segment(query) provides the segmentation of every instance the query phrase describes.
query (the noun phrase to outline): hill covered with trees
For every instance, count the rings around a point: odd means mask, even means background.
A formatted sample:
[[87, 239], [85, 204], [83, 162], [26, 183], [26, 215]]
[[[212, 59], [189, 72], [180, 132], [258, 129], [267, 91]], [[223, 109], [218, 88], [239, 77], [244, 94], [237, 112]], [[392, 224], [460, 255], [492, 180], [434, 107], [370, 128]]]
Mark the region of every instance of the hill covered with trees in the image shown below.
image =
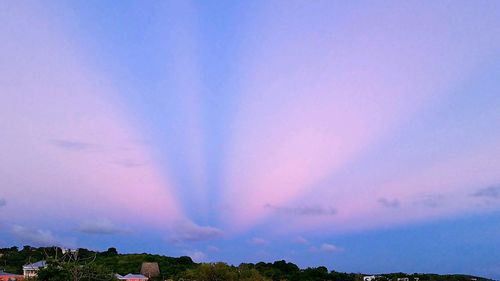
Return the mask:
[[[114, 247], [102, 252], [98, 252], [80, 248], [77, 252], [68, 253], [57, 247], [48, 247], [40, 248], [25, 246], [21, 249], [14, 247], [0, 249], [0, 269], [7, 272], [22, 274], [22, 265], [42, 260], [47, 260], [49, 266], [40, 272], [38, 280], [43, 281], [63, 281], [70, 280], [74, 281], [83, 280], [89, 281], [102, 280], [114, 280], [114, 273], [124, 274], [131, 273], [138, 273], [143, 262], [153, 262], [158, 263], [161, 275], [150, 280], [162, 280], [171, 279], [175, 281], [362, 281], [365, 274], [357, 273], [345, 273], [329, 270], [323, 266], [302, 269], [292, 263], [283, 260], [270, 263], [260, 262], [255, 264], [251, 263], [243, 263], [237, 266], [230, 265], [223, 263], [194, 263], [191, 258], [186, 256], [178, 257], [171, 257], [144, 253], [140, 254], [120, 254]], [[384, 281], [395, 281], [399, 278], [407, 278], [411, 281], [417, 280], [422, 281], [486, 281], [490, 279], [464, 275], [410, 274], [403, 273], [377, 274], [377, 280]]]

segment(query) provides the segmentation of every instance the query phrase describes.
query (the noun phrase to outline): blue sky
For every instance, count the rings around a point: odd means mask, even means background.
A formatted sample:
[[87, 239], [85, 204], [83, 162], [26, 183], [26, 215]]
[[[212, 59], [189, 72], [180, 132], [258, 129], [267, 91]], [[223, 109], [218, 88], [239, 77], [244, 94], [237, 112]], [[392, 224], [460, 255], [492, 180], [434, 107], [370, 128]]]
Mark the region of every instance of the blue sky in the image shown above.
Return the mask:
[[120, 1], [53, 1], [45, 3], [18, 1], [0, 3], [0, 129], [5, 135], [0, 141], [0, 246], [31, 244], [105, 249], [113, 245], [123, 252], [151, 252], [173, 256], [188, 255], [197, 261], [224, 261], [230, 263], [284, 259], [306, 266], [324, 265], [339, 271], [375, 273], [393, 271], [451, 273], [469, 273], [500, 279], [500, 265], [495, 254], [500, 248], [500, 125], [500, 6], [494, 1], [331, 2], [279, 1]]

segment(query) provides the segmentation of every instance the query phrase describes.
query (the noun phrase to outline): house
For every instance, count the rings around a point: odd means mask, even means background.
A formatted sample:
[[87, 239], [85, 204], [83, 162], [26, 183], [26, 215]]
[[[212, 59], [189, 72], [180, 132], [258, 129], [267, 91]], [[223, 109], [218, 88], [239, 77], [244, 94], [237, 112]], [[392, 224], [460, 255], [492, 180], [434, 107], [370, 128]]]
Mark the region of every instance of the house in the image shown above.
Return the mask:
[[42, 268], [44, 268], [47, 266], [46, 261], [39, 261], [37, 262], [23, 266], [23, 276], [26, 277], [33, 277], [37, 276], [37, 272]]
[[21, 275], [14, 274], [10, 273], [5, 273], [7, 272], [0, 271], [0, 281], [19, 281], [24, 279], [25, 278]]
[[124, 276], [123, 276], [119, 274], [115, 274], [115, 276], [118, 280], [133, 281], [147, 281], [148, 279], [149, 278], [141, 274], [132, 274], [130, 273]]
[[409, 278], [405, 277], [403, 278], [397, 278], [397, 281], [409, 281]]
[[363, 281], [375, 281], [376, 277], [373, 275], [369, 276], [365, 276], [363, 277]]

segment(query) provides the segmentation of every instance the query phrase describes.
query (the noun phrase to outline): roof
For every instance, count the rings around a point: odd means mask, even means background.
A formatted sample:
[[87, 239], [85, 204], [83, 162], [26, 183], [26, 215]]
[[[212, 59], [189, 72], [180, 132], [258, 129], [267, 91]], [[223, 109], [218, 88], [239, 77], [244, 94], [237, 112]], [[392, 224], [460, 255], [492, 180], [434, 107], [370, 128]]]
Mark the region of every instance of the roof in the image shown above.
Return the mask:
[[135, 279], [141, 279], [148, 280], [148, 277], [145, 276], [141, 274], [132, 274], [130, 273], [124, 276], [123, 276], [119, 274], [115, 274], [115, 277], [120, 280]]
[[0, 272], [0, 276], [19, 276], [21, 275], [9, 273], [1, 271]]
[[142, 264], [140, 273], [145, 276], [151, 277], [155, 277], [160, 275], [160, 271], [159, 266], [157, 262], [143, 262]]
[[37, 269], [41, 268], [46, 267], [47, 264], [46, 261], [42, 260], [43, 261], [39, 261], [34, 263], [28, 264], [23, 266], [23, 269]]
[[149, 278], [141, 274], [128, 274], [124, 276], [123, 277], [123, 278], [130, 279], [147, 279]]

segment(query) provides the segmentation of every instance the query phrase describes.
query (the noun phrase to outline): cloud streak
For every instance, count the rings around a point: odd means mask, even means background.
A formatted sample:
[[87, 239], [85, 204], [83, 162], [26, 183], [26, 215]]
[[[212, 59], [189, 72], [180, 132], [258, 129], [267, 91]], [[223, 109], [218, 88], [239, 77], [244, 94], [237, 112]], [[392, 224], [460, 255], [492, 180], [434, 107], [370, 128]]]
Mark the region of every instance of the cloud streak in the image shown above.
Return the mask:
[[198, 225], [191, 221], [186, 220], [175, 224], [171, 234], [169, 240], [176, 243], [190, 242], [194, 242], [212, 240], [223, 238], [224, 234], [222, 230], [215, 227], [207, 226], [202, 226]]
[[284, 215], [299, 216], [332, 216], [337, 214], [337, 210], [333, 207], [313, 206], [298, 206], [294, 207], [286, 206], [278, 206], [267, 204], [263, 206], [267, 209], [272, 210], [278, 214]]
[[120, 159], [122, 160], [118, 160], [112, 161], [113, 164], [127, 168], [132, 168], [144, 166], [145, 164], [144, 162], [138, 161], [134, 159]]
[[81, 222], [79, 226], [76, 229], [76, 231], [87, 234], [97, 234], [110, 235], [115, 234], [128, 233], [129, 231], [112, 223], [109, 219], [98, 219], [96, 220], [89, 220]]
[[196, 250], [192, 251], [184, 251], [184, 255], [185, 254], [190, 257], [191, 257], [194, 262], [206, 262], [208, 261], [208, 257], [207, 254], [202, 251]]
[[54, 146], [63, 149], [71, 151], [82, 151], [90, 149], [96, 146], [94, 145], [89, 143], [78, 141], [59, 139], [54, 139], [49, 142]]
[[302, 236], [298, 236], [293, 239], [292, 240], [293, 243], [298, 244], [307, 244], [310, 242], [307, 239]]
[[309, 247], [308, 251], [312, 253], [316, 253], [320, 252], [325, 253], [329, 253], [338, 252], [342, 250], [342, 249], [335, 245], [330, 243], [324, 243], [319, 246], [320, 247], [313, 246]]
[[495, 185], [491, 186], [479, 189], [478, 190], [471, 194], [471, 196], [481, 198], [496, 199], [500, 199], [500, 185]]
[[378, 203], [387, 208], [399, 208], [400, 206], [400, 201], [397, 199], [392, 199], [383, 198], [379, 198], [377, 201]]
[[11, 234], [22, 243], [29, 244], [35, 246], [49, 246], [72, 247], [75, 245], [74, 241], [64, 239], [57, 237], [49, 230], [38, 229], [25, 227], [20, 225], [14, 225], [11, 230]]
[[250, 239], [249, 243], [250, 243], [257, 246], [264, 246], [269, 244], [270, 242], [267, 240], [259, 237], [255, 237], [251, 239]]
[[340, 248], [339, 248], [335, 245], [327, 243], [325, 243], [320, 246], [319, 250], [323, 252], [330, 253], [336, 252], [340, 251]]

